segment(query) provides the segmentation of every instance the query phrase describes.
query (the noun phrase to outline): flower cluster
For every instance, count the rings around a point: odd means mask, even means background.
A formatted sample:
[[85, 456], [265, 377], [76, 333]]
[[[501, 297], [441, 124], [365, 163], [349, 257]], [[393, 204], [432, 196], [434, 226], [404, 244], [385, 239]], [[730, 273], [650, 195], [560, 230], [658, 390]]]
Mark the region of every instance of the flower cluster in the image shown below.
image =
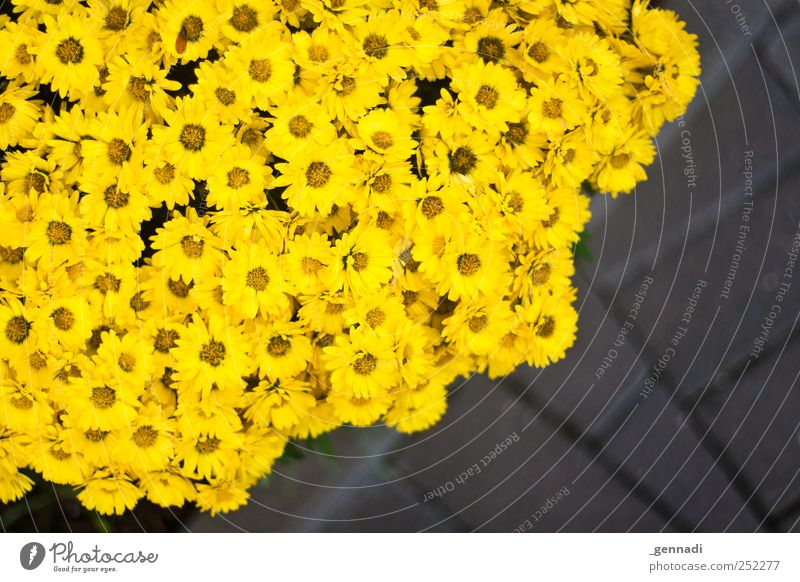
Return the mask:
[[654, 156], [652, 138], [662, 124], [683, 112], [696, 89], [699, 63], [695, 39], [671, 11], [649, 8], [647, 0], [90, 0], [12, 0], [14, 15], [0, 19], [0, 146], [4, 151], [0, 174], [0, 502], [17, 499], [31, 488], [31, 470], [51, 482], [79, 487], [81, 503], [102, 513], [122, 513], [144, 497], [164, 507], [192, 501], [205, 511], [229, 511], [246, 502], [249, 488], [270, 470], [289, 439], [312, 438], [343, 424], [362, 426], [378, 422], [408, 433], [432, 426], [445, 411], [448, 383], [473, 371], [504, 376], [523, 362], [540, 368], [563, 357], [576, 333], [573, 248], [590, 212], [582, 184], [613, 194], [631, 191]]

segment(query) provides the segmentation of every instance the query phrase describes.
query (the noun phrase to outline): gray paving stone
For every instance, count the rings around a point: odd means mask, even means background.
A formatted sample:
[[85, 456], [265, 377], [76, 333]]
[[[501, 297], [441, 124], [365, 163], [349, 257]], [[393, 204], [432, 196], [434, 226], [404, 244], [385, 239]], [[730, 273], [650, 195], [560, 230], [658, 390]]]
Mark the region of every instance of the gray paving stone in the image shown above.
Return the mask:
[[[647, 288], [643, 287], [623, 299], [630, 305], [623, 321], [619, 321], [591, 290], [591, 285], [578, 275], [573, 279], [579, 295], [576, 304], [579, 314], [577, 340], [565, 359], [543, 369], [522, 366], [508, 379], [512, 384], [516, 384], [536, 406], [567, 422], [580, 435], [596, 436], [607, 431], [611, 420], [623, 413], [633, 401], [631, 388], [641, 381], [648, 368], [648, 363], [640, 359], [639, 349], [630, 332], [635, 324], [639, 306], [647, 300]], [[640, 282], [647, 286], [647, 278]], [[644, 295], [639, 295], [640, 289], [644, 289]]]
[[800, 386], [798, 382], [800, 350], [800, 341], [794, 341], [769, 356], [749, 366], [741, 378], [717, 388], [699, 403], [694, 412], [715, 439], [725, 447], [725, 453], [741, 471], [741, 477], [748, 483], [761, 506], [772, 515], [779, 515], [790, 505], [797, 503], [800, 498], [800, 419], [797, 414], [800, 409]]
[[205, 532], [237, 531], [266, 532], [304, 532], [415, 531], [428, 527], [438, 531], [453, 531], [460, 527], [458, 520], [442, 522], [447, 516], [442, 505], [436, 501], [424, 504], [420, 502], [422, 494], [412, 479], [394, 472], [387, 461], [398, 447], [403, 448], [405, 437], [385, 428], [341, 429], [331, 434], [334, 456], [330, 457], [308, 450], [302, 459], [276, 465], [274, 473], [265, 484], [253, 487], [248, 505], [238, 511], [212, 518], [206, 514], [196, 514], [188, 525], [190, 531]]
[[[717, 228], [690, 242], [676, 254], [661, 260], [653, 274], [652, 296], [640, 311], [639, 326], [650, 353], [660, 369], [651, 371], [650, 376], [658, 382], [672, 380], [682, 398], [703, 389], [720, 374], [718, 381], [724, 381], [729, 368], [739, 366], [758, 345], [763, 325], [779, 295], [782, 299], [780, 314], [766, 322], [771, 327], [763, 347], [768, 351], [790, 330], [800, 309], [800, 283], [784, 277], [790, 262], [789, 252], [800, 222], [800, 201], [796, 194], [800, 186], [800, 176], [796, 175], [792, 179], [783, 181], [778, 188], [765, 188], [755, 191], [753, 210], [748, 221], [743, 220], [743, 207], [719, 223]], [[701, 279], [707, 283], [686, 325], [684, 315], [691, 306], [694, 290]], [[630, 282], [623, 288], [628, 296], [639, 283]], [[788, 293], [780, 295], [782, 282], [792, 283]], [[750, 226], [742, 243], [740, 228]], [[614, 302], [615, 310], [627, 309], [618, 300]], [[745, 199], [741, 190], [738, 196], [740, 206]]]
[[[595, 196], [591, 205], [593, 220], [588, 224], [589, 248], [595, 261], [578, 265], [579, 270], [607, 300], [612, 301], [620, 286], [640, 278], [642, 274], [686, 246], [691, 251], [690, 241], [715, 230], [720, 220], [739, 211], [744, 187], [745, 151], [753, 150], [752, 162], [753, 187], [764, 188], [787, 176], [800, 154], [800, 119], [785, 93], [772, 78], [764, 74], [753, 51], [744, 56], [731, 79], [725, 79], [714, 93], [698, 92], [684, 118], [682, 127], [679, 120], [664, 127], [656, 140], [658, 157], [648, 169], [648, 180], [640, 184], [633, 195], [619, 197]], [[684, 173], [692, 171], [697, 175], [694, 181]]]
[[[429, 497], [436, 497], [450, 509], [451, 515], [463, 521], [469, 528], [484, 531], [511, 531], [522, 528], [527, 531], [658, 531], [665, 527], [665, 520], [606, 472], [580, 445], [574, 444], [502, 383], [494, 383], [482, 377], [476, 377], [460, 387], [439, 429], [428, 435], [418, 436], [420, 446], [411, 447], [396, 460], [404, 470], [425, 486]], [[492, 452], [509, 437], [513, 442], [492, 458]], [[544, 505], [548, 510], [537, 514]]]
[[717, 465], [716, 459], [708, 453], [674, 400], [661, 390], [655, 390], [646, 397], [642, 397], [630, 414], [620, 425], [616, 433], [605, 444], [600, 453], [614, 465], [633, 474], [640, 486], [648, 489], [655, 498], [663, 500], [670, 508], [674, 516], [696, 531], [755, 531], [759, 529], [760, 522], [747, 506], [745, 499], [729, 486], [729, 480]]
[[776, 34], [764, 36], [759, 44], [758, 49], [767, 69], [771, 72], [786, 91], [790, 99], [797, 109], [800, 109], [800, 11], [795, 3], [779, 13], [778, 20], [778, 27]]

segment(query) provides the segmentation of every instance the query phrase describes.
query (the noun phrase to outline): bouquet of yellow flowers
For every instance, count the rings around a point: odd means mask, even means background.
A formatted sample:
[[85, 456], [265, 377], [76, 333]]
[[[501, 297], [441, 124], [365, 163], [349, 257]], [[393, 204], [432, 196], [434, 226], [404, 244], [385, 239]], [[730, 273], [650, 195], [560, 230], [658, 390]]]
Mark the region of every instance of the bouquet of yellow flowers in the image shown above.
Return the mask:
[[49, 482], [79, 487], [78, 500], [101, 513], [123, 513], [144, 497], [163, 507], [191, 502], [210, 512], [230, 511], [247, 502], [249, 488], [269, 471], [289, 440], [311, 438], [340, 426], [381, 423], [407, 433], [431, 427], [445, 411], [448, 383], [473, 371], [503, 376], [522, 363], [542, 367], [564, 357], [576, 334], [573, 248], [589, 215], [585, 186], [615, 195], [632, 190], [654, 158], [653, 138], [663, 123], [683, 113], [699, 84], [697, 41], [671, 11], [651, 8], [646, 0], [54, 0], [12, 0], [14, 14], [0, 17], [0, 148], [4, 149], [0, 178], [0, 502], [15, 501], [31, 489], [33, 471]]

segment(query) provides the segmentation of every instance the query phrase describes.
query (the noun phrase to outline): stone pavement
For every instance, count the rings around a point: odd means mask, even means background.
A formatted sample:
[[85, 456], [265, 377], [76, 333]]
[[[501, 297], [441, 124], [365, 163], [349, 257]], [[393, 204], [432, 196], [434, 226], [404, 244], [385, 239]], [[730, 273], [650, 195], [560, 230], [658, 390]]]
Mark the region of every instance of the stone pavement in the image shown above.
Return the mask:
[[[676, 10], [701, 40], [703, 85], [682, 121], [666, 127], [658, 137], [658, 159], [634, 195], [625, 198], [595, 197], [588, 231], [591, 260], [579, 260], [576, 282], [579, 289], [580, 329], [578, 341], [565, 360], [544, 370], [524, 369], [497, 383], [479, 375], [453, 387], [450, 408], [440, 425], [408, 438], [381, 428], [341, 430], [333, 435], [334, 456], [309, 451], [302, 460], [279, 466], [266, 485], [255, 488], [249, 506], [223, 517], [196, 516], [185, 525], [195, 531], [647, 531], [800, 531], [800, 341], [796, 330], [800, 316], [800, 273], [789, 254], [800, 229], [800, 5], [793, 0], [669, 1], [659, 3]], [[622, 342], [616, 339], [625, 320], [636, 324]], [[690, 165], [697, 175], [693, 189], [684, 171]]]

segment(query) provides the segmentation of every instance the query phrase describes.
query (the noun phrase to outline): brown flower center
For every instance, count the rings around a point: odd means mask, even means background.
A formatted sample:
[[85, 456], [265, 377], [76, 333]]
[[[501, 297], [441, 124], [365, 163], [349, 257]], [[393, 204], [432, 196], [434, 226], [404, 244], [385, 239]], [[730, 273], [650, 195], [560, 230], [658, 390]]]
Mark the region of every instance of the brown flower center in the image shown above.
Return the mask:
[[154, 343], [154, 348], [161, 353], [168, 353], [169, 350], [177, 346], [176, 340], [180, 337], [176, 330], [162, 328], [157, 331]]
[[562, 99], [554, 98], [543, 102], [542, 107], [542, 114], [546, 117], [552, 119], [557, 119], [561, 117], [563, 112], [562, 109], [563, 104]]
[[375, 328], [381, 325], [386, 319], [386, 315], [384, 311], [377, 307], [368, 311], [365, 317], [366, 322], [371, 328]]
[[477, 49], [478, 55], [486, 62], [501, 60], [505, 54], [505, 47], [501, 39], [493, 36], [488, 36], [480, 38], [477, 44]]
[[392, 147], [393, 143], [393, 139], [390, 133], [386, 131], [381, 130], [372, 134], [371, 138], [373, 142], [378, 148], [385, 149]]
[[32, 324], [22, 316], [13, 316], [8, 320], [5, 331], [5, 334], [8, 340], [16, 344], [21, 344], [27, 339]]
[[24, 248], [20, 248], [8, 247], [0, 245], [0, 261], [11, 264], [17, 264], [23, 260], [24, 254]]
[[365, 376], [371, 374], [377, 367], [377, 359], [372, 354], [366, 353], [355, 359], [352, 364], [352, 368], [357, 374]]
[[226, 350], [223, 343], [212, 340], [205, 344], [201, 347], [200, 356], [200, 360], [209, 364], [210, 365], [215, 367], [220, 365], [224, 359]]
[[84, 432], [84, 435], [89, 441], [97, 443], [98, 442], [102, 442], [106, 438], [110, 431], [105, 431], [98, 429], [89, 429]]
[[233, 189], [238, 189], [250, 183], [250, 178], [249, 173], [246, 169], [236, 166], [227, 173], [227, 186]]
[[457, 266], [460, 274], [466, 276], [471, 276], [478, 272], [481, 266], [480, 258], [476, 254], [464, 253], [457, 258]]
[[16, 49], [15, 53], [15, 57], [18, 63], [24, 65], [31, 63], [33, 59], [31, 55], [28, 51], [28, 45], [25, 43], [21, 43]]
[[365, 37], [362, 45], [365, 53], [369, 56], [378, 59], [383, 59], [388, 53], [388, 42], [385, 36], [374, 34], [370, 34]]
[[125, 207], [128, 203], [129, 199], [129, 195], [119, 190], [115, 184], [106, 188], [104, 192], [104, 200], [108, 207], [114, 209]]
[[66, 65], [73, 64], [79, 64], [83, 59], [84, 53], [84, 49], [80, 42], [73, 37], [68, 37], [59, 43], [56, 48], [56, 55], [62, 63]]
[[444, 211], [444, 205], [440, 197], [436, 196], [428, 196], [423, 199], [420, 208], [422, 213], [426, 218], [431, 219], [440, 214]]
[[267, 352], [274, 357], [280, 357], [285, 355], [292, 347], [291, 341], [281, 336], [274, 336], [269, 341], [267, 347]]
[[488, 317], [484, 314], [471, 317], [468, 322], [468, 327], [470, 331], [477, 334], [487, 327], [488, 323]]
[[126, 353], [122, 353], [118, 360], [118, 366], [125, 372], [131, 372], [135, 367], [136, 361], [133, 355]]
[[72, 229], [67, 223], [60, 221], [50, 221], [46, 229], [46, 234], [49, 244], [54, 246], [68, 243], [71, 239]]
[[311, 275], [316, 274], [324, 265], [318, 260], [312, 257], [306, 256], [301, 259], [301, 268], [304, 273]]
[[143, 293], [140, 291], [134, 294], [129, 301], [129, 305], [131, 309], [138, 313], [146, 309], [150, 306], [150, 302], [145, 299]]
[[252, 288], [256, 291], [264, 291], [267, 287], [270, 279], [266, 271], [263, 267], [256, 267], [248, 272], [246, 276], [246, 285]]
[[528, 56], [538, 63], [542, 63], [547, 60], [550, 54], [550, 51], [548, 47], [545, 43], [541, 41], [537, 41], [530, 46], [528, 50]]
[[449, 164], [451, 172], [466, 175], [470, 173], [477, 163], [477, 156], [467, 147], [461, 146], [450, 154]]
[[551, 275], [552, 269], [549, 263], [542, 263], [534, 268], [531, 277], [531, 281], [533, 285], [538, 286], [545, 284], [549, 280]]
[[138, 447], [145, 448], [152, 446], [156, 442], [159, 432], [150, 425], [144, 425], [140, 427], [133, 433], [132, 438], [134, 442]]
[[270, 78], [272, 74], [272, 67], [270, 61], [267, 59], [258, 59], [256, 60], [251, 60], [249, 65], [248, 72], [251, 78], [255, 81], [261, 83], [266, 83]]
[[108, 145], [108, 158], [111, 163], [117, 165], [121, 165], [130, 159], [131, 153], [131, 147], [126, 142], [119, 138], [115, 138], [110, 141]]
[[187, 235], [182, 238], [181, 244], [184, 255], [189, 258], [198, 258], [203, 255], [204, 245], [204, 240], [200, 239], [196, 237]]
[[320, 188], [326, 185], [332, 174], [332, 173], [329, 167], [326, 163], [319, 161], [315, 161], [308, 165], [306, 172], [306, 177], [307, 185], [316, 188]]
[[183, 281], [181, 277], [177, 279], [168, 279], [167, 287], [171, 293], [175, 296], [179, 298], [186, 298], [189, 294], [193, 286], [193, 282], [187, 283]]
[[75, 317], [71, 310], [63, 306], [55, 309], [51, 314], [55, 327], [62, 331], [69, 331], [73, 326], [75, 322]]
[[499, 96], [497, 91], [493, 87], [486, 85], [482, 85], [479, 89], [475, 96], [475, 99], [478, 104], [483, 106], [488, 109], [492, 109], [496, 106]]
[[342, 76], [340, 83], [340, 88], [336, 89], [336, 90], [339, 95], [346, 96], [353, 92], [356, 88], [357, 84], [356, 80], [352, 77], [348, 76]]
[[369, 258], [367, 254], [362, 252], [356, 252], [351, 254], [352, 260], [352, 268], [357, 272], [358, 272], [368, 267], [369, 262]]
[[215, 96], [220, 103], [225, 106], [232, 105], [235, 101], [235, 92], [228, 89], [221, 87], [215, 88]]
[[121, 280], [109, 272], [97, 276], [94, 284], [95, 288], [99, 290], [104, 295], [110, 292], [118, 292], [121, 285]]
[[546, 339], [550, 337], [554, 334], [555, 328], [555, 323], [554, 319], [548, 316], [543, 317], [543, 322], [537, 333], [538, 336]]
[[610, 160], [611, 165], [617, 169], [621, 169], [625, 167], [628, 163], [630, 159], [629, 154], [625, 153], [621, 153], [613, 156]]
[[138, 77], [130, 77], [127, 88], [129, 95], [140, 102], [148, 102], [150, 98], [149, 86], [151, 83], [145, 78], [140, 76]]
[[4, 102], [0, 104], [0, 123], [5, 123], [9, 121], [13, 116], [16, 110], [13, 104]]
[[116, 400], [116, 394], [115, 390], [107, 386], [101, 386], [99, 387], [93, 387], [90, 399], [95, 408], [102, 409], [107, 409], [113, 406]]
[[195, 152], [201, 150], [205, 144], [206, 131], [201, 125], [195, 124], [186, 124], [182, 129], [180, 133], [179, 140], [180, 142], [186, 150]]
[[190, 15], [183, 20], [181, 31], [188, 42], [195, 42], [199, 41], [203, 34], [204, 30], [204, 25], [202, 20], [198, 16]]
[[372, 184], [372, 189], [379, 193], [383, 193], [389, 190], [392, 184], [392, 177], [388, 174], [384, 173], [375, 177]]
[[319, 45], [311, 45], [308, 50], [308, 55], [310, 60], [317, 63], [326, 61], [329, 57], [329, 52], [325, 46]]
[[515, 145], [519, 145], [524, 143], [528, 135], [528, 131], [524, 123], [511, 122], [507, 124], [508, 128], [504, 136], [509, 142]]
[[239, 32], [251, 32], [258, 24], [258, 16], [256, 11], [247, 4], [243, 4], [238, 6], [234, 7], [229, 23]]
[[198, 439], [196, 443], [196, 450], [202, 454], [210, 454], [214, 452], [218, 449], [221, 440], [216, 437], [208, 437], [202, 440]]
[[154, 174], [156, 178], [161, 184], [166, 185], [170, 183], [174, 180], [175, 174], [175, 166], [167, 162], [161, 167], [154, 170]]
[[105, 18], [105, 28], [114, 31], [123, 31], [128, 25], [128, 13], [122, 6], [116, 5], [110, 8]]
[[47, 184], [47, 179], [46, 175], [38, 171], [33, 171], [26, 176], [25, 185], [26, 192], [33, 188], [37, 193], [42, 193], [45, 191]]

